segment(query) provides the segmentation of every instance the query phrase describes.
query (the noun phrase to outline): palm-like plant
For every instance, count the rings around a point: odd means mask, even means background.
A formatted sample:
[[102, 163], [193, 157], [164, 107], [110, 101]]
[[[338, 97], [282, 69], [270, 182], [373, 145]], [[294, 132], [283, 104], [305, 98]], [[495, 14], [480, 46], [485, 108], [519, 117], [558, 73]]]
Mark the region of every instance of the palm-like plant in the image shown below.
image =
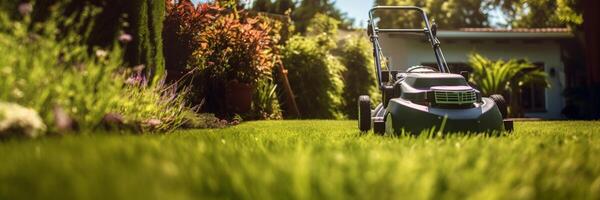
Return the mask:
[[501, 60], [493, 61], [477, 53], [469, 54], [469, 61], [470, 65], [473, 70], [469, 81], [477, 87], [485, 97], [494, 94], [502, 94], [510, 96], [510, 115], [516, 117], [521, 117], [523, 113], [520, 108], [520, 93], [522, 87], [533, 83], [537, 84], [541, 84], [548, 88], [549, 84], [547, 77], [548, 75], [542, 70], [537, 69], [534, 64], [526, 60], [512, 59], [507, 61]]

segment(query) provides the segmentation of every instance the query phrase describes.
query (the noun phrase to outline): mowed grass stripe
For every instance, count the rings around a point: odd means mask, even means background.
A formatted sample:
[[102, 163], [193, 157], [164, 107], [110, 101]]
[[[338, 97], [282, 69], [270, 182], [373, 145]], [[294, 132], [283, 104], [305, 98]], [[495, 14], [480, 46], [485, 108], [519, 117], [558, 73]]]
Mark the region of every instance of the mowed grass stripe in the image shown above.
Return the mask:
[[37, 140], [16, 140], [0, 142], [0, 199], [195, 199], [199, 198], [240, 199], [501, 199], [600, 199], [600, 122], [518, 122], [514, 133], [506, 136], [488, 137], [482, 135], [466, 136], [453, 135], [442, 138], [414, 137], [386, 137], [360, 134], [356, 129], [356, 121], [262, 121], [245, 123], [235, 127], [218, 130], [186, 130], [167, 135], [147, 135], [143, 136], [108, 134], [89, 134]]

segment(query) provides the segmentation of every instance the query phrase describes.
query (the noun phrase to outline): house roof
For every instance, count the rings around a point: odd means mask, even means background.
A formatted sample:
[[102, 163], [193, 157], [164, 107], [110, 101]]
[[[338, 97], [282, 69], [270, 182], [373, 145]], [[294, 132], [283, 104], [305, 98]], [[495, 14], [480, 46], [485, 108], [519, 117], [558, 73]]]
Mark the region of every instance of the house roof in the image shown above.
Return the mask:
[[575, 37], [569, 28], [522, 28], [508, 29], [486, 28], [462, 28], [457, 30], [442, 30], [438, 31], [438, 37], [444, 39], [565, 39]]

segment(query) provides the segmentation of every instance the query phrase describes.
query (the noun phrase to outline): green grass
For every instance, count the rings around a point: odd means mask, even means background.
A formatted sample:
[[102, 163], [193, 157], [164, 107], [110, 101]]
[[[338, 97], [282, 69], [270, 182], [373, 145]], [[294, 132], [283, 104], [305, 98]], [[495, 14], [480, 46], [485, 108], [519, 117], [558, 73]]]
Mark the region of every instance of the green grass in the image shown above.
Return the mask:
[[0, 199], [190, 199], [195, 198], [258, 199], [504, 199], [600, 199], [600, 122], [523, 122], [515, 124], [517, 130], [514, 134], [498, 137], [470, 136], [451, 136], [444, 138], [410, 137], [383, 137], [371, 135], [361, 135], [355, 130], [355, 121], [272, 121], [246, 123], [236, 127], [220, 130], [189, 130], [167, 135], [123, 135], [95, 134], [27, 140], [13, 140], [0, 142]]

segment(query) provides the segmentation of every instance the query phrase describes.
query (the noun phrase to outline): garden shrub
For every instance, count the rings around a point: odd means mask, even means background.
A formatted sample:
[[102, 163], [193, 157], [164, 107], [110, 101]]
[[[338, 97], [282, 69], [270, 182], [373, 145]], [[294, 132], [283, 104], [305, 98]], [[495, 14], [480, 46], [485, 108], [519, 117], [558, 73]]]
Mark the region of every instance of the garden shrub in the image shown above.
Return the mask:
[[166, 14], [163, 31], [165, 59], [169, 79], [174, 80], [180, 79], [183, 75], [189, 71], [188, 67], [195, 67], [188, 65], [193, 61], [192, 56], [200, 47], [201, 40], [198, 34], [204, 30], [208, 26], [221, 14], [222, 9], [215, 5], [203, 3], [196, 6], [189, 0], [181, 0], [177, 2], [174, 0], [166, 0]]
[[280, 38], [278, 34], [281, 24], [262, 16], [251, 16], [243, 11], [237, 12], [236, 9], [222, 7], [219, 2], [215, 3], [203, 3], [196, 6], [190, 0], [176, 1], [166, 1], [167, 15], [163, 33], [165, 40], [166, 63], [169, 73], [169, 80], [192, 86], [192, 95], [190, 102], [197, 104], [202, 104], [203, 111], [212, 112], [221, 117], [233, 116], [233, 113], [227, 113], [226, 97], [225, 93], [228, 83], [235, 82], [249, 85], [255, 89], [259, 81], [271, 78], [272, 69], [277, 59], [275, 53], [277, 43]]
[[343, 64], [347, 69], [344, 74], [344, 84], [345, 86], [343, 96], [345, 105], [343, 110], [348, 117], [352, 119], [356, 119], [358, 110], [357, 105], [357, 100], [360, 95], [369, 95], [373, 101], [372, 104], [375, 105], [379, 101], [376, 82], [376, 75], [372, 53], [372, 48], [368, 40], [363, 35], [353, 35], [346, 39], [341, 49], [341, 54], [340, 56]]
[[14, 18], [20, 16], [19, 14], [21, 14], [18, 12], [26, 12], [32, 8], [30, 7], [25, 7], [31, 5], [25, 5], [21, 7], [19, 7], [19, 5], [21, 2], [21, 0], [3, 0], [1, 4], [0, 2], [0, 12], [2, 12], [6, 14], [11, 18]]
[[215, 80], [229, 81], [236, 80], [243, 83], [254, 85], [262, 78], [270, 76], [275, 61], [273, 51], [275, 42], [269, 34], [271, 32], [269, 24], [259, 19], [245, 17], [240, 19], [235, 14], [230, 14], [219, 17], [213, 24], [202, 31], [199, 36], [201, 41], [200, 48], [194, 55], [198, 60], [205, 73]]
[[[159, 123], [154, 128], [158, 130], [170, 130], [182, 124], [182, 110], [188, 109], [183, 103], [182, 96], [164, 91], [169, 88], [159, 84], [148, 85], [143, 72], [143, 65], [132, 69], [123, 69], [123, 52], [118, 44], [106, 50], [86, 45], [86, 38], [79, 34], [78, 26], [71, 29], [58, 28], [59, 24], [86, 22], [90, 15], [89, 9], [85, 9], [82, 13], [69, 17], [62, 16], [63, 12], [51, 11], [52, 15], [45, 22], [33, 23], [27, 15], [24, 20], [16, 21], [10, 20], [5, 13], [0, 13], [0, 27], [6, 27], [0, 30], [0, 65], [0, 101], [16, 103], [36, 110], [47, 125], [50, 132], [57, 132], [55, 111], [58, 107], [75, 120], [81, 130], [91, 130], [96, 128], [107, 113], [120, 113], [129, 122], [136, 123], [148, 120]], [[91, 53], [88, 49], [94, 49]]]
[[[205, 97], [205, 86], [204, 81], [200, 76], [200, 72], [203, 67], [203, 63], [197, 63], [193, 55], [201, 46], [201, 41], [199, 35], [205, 28], [209, 26], [220, 16], [224, 9], [214, 4], [203, 3], [196, 6], [189, 0], [181, 0], [176, 2], [175, 0], [166, 0], [166, 14], [163, 31], [165, 59], [167, 74], [167, 79], [169, 83], [178, 83], [190, 87], [187, 100], [190, 104], [197, 105], [206, 105]], [[207, 107], [203, 106], [204, 110]]]
[[307, 32], [305, 33], [310, 36], [322, 35], [326, 35], [331, 37], [335, 37], [338, 31], [338, 27], [341, 22], [324, 14], [318, 13], [308, 22]]
[[282, 119], [283, 115], [278, 99], [278, 85], [274, 83], [274, 80], [268, 79], [261, 79], [257, 85], [257, 90], [253, 96], [252, 111], [250, 114], [249, 119]]
[[288, 78], [295, 96], [298, 107], [303, 118], [343, 118], [344, 114], [341, 110], [344, 104], [342, 94], [344, 86], [343, 84], [342, 73], [346, 70], [338, 57], [332, 54], [336, 47], [337, 28], [339, 21], [322, 14], [317, 14], [308, 24], [306, 37], [298, 36], [292, 37], [287, 43], [282, 53], [284, 65], [288, 71]]
[[193, 54], [196, 61], [196, 66], [201, 67], [201, 71], [203, 82], [205, 89], [207, 108], [212, 112], [219, 114], [232, 115], [227, 110], [225, 90], [230, 82], [237, 82], [255, 87], [259, 80], [270, 77], [276, 58], [273, 52], [276, 42], [270, 33], [272, 33], [269, 23], [265, 20], [242, 15], [230, 14], [220, 16], [211, 26], [203, 30], [199, 36], [201, 40], [200, 49]]
[[342, 118], [343, 114], [340, 110], [343, 104], [342, 96], [343, 84], [341, 74], [345, 69], [339, 59], [331, 55], [329, 47], [322, 44], [322, 38], [314, 37], [293, 36], [287, 43], [282, 53], [284, 65], [288, 71], [288, 78], [295, 95], [297, 104], [303, 118]]

